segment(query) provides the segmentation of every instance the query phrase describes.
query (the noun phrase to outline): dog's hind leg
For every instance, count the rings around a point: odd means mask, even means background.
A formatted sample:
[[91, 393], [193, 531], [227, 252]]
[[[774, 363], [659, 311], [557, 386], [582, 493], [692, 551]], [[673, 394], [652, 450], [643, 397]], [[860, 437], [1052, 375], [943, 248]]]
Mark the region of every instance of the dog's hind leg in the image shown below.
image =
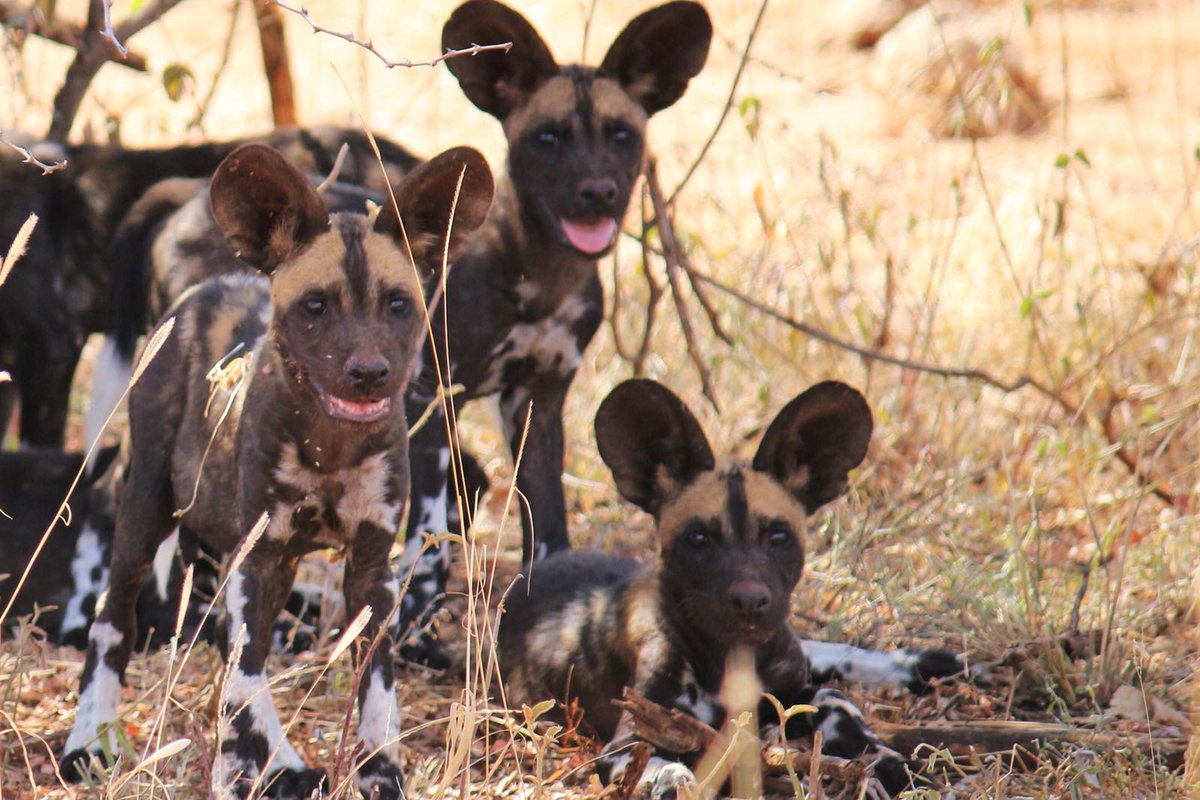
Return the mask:
[[811, 680], [818, 683], [841, 680], [858, 682], [870, 686], [882, 686], [906, 689], [915, 694], [922, 694], [930, 689], [930, 681], [965, 675], [966, 665], [962, 656], [949, 650], [911, 650], [900, 648], [888, 651], [869, 650], [840, 643], [798, 640], [808, 660]]
[[[393, 628], [393, 637], [401, 644], [400, 653], [404, 659], [439, 669], [449, 667], [449, 659], [437, 639], [434, 628], [448, 579], [451, 555], [449, 542], [437, 535], [450, 531], [450, 450], [447, 445], [443, 410], [438, 405], [410, 439], [409, 446], [411, 512], [408, 519], [404, 552], [394, 570], [403, 589], [401, 606]], [[409, 401], [410, 423], [429, 405], [424, 402]], [[425, 538], [425, 532], [435, 536], [432, 540]]]
[[114, 722], [126, 667], [137, 636], [136, 602], [158, 546], [173, 529], [171, 495], [165, 455], [131, 464], [117, 518], [117, 528], [112, 551], [108, 586], [98, 603], [97, 613], [88, 636], [88, 650], [80, 684], [77, 720], [66, 743], [61, 769], [65, 777], [79, 778], [78, 768], [90, 758], [89, 753], [113, 753], [115, 744], [111, 731], [100, 729]]

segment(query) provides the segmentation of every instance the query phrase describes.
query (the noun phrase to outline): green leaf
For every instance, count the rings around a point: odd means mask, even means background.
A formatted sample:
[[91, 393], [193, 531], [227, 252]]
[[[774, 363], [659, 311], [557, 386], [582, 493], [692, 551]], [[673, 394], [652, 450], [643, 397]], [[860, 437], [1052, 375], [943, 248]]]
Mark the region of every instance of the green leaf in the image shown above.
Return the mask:
[[1082, 148], [1078, 148], [1073, 155], [1074, 158], [1082, 163], [1086, 166], [1091, 167], [1090, 161]]
[[740, 101], [739, 106], [739, 115], [742, 119], [749, 136], [752, 140], [756, 139], [760, 126], [760, 115], [762, 104], [760, 99], [755, 96], [747, 96]]
[[1070, 157], [1065, 153], [1060, 153], [1056, 158], [1054, 164], [1056, 168], [1063, 169], [1069, 164]]
[[191, 70], [186, 66], [178, 63], [174, 63], [167, 66], [163, 71], [162, 82], [168, 98], [173, 102], [178, 102], [182, 97], [186, 88], [195, 83], [195, 77]]
[[1033, 309], [1034, 303], [1034, 298], [1031, 296], [1027, 296], [1022, 299], [1020, 307], [1020, 315], [1021, 319], [1027, 319], [1030, 315]]

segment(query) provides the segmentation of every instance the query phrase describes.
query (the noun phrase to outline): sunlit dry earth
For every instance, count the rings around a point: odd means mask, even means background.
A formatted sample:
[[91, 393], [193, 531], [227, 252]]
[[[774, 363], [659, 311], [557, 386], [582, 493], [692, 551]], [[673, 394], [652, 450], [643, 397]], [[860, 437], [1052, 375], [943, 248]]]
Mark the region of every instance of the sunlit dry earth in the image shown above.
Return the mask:
[[[789, 327], [712, 286], [707, 290], [733, 346], [718, 340], [689, 290], [687, 300], [721, 411], [705, 402], [670, 299], [661, 305], [646, 372], [681, 391], [717, 445], [745, 451], [778, 408], [810, 383], [832, 376], [864, 388], [877, 417], [872, 448], [848, 495], [814, 519], [806, 577], [795, 597], [796, 625], [808, 635], [872, 646], [950, 646], [993, 668], [988, 683], [943, 687], [925, 699], [849, 690], [881, 722], [1008, 720], [1058, 721], [1111, 738], [1050, 754], [1024, 771], [984, 758], [959, 781], [958, 797], [1170, 797], [1184, 794], [1183, 772], [1156, 766], [1138, 732], [1168, 743], [1187, 739], [1192, 650], [1190, 581], [1200, 536], [1193, 514], [1197, 500], [1197, 147], [1200, 141], [1200, 8], [1193, 3], [1032, 2], [1029, 24], [1020, 2], [979, 3], [977, 29], [1002, 36], [1036, 81], [1049, 111], [1042, 131], [968, 141], [930, 135], [931, 96], [897, 86], [897, 67], [847, 43], [863, 3], [780, 0], [769, 4], [726, 120], [678, 200], [676, 219], [696, 269], [764, 306], [858, 347], [936, 369], [889, 366]], [[442, 629], [462, 665], [441, 677], [413, 671], [401, 691], [409, 731], [402, 744], [415, 793], [586, 796], [593, 744], [567, 738], [554, 746], [488, 710], [499, 689], [475, 634], [487, 626], [485, 594], [512, 469], [484, 404], [477, 404], [462, 425], [492, 477], [493, 491], [478, 518], [471, 565], [460, 552], [452, 619]], [[189, 127], [218, 72], [232, 4], [187, 0], [129, 44], [149, 57], [154, 75], [145, 78], [110, 64], [101, 73], [74, 131], [103, 141], [115, 118], [124, 144], [146, 146], [253, 134], [270, 126], [269, 102], [249, 8], [240, 8], [229, 60], [200, 124]], [[505, 149], [498, 123], [471, 106], [444, 67], [385, 68], [370, 55], [285, 13], [301, 122], [358, 125], [358, 109], [373, 128], [427, 155], [460, 142], [478, 146], [498, 168]], [[47, 755], [66, 739], [81, 655], [20, 632], [0, 643], [0, 796], [64, 796]], [[577, 546], [651, 555], [655, 547], [648, 517], [619, 503], [590, 436], [591, 416], [608, 389], [631, 372], [606, 324], [588, 352], [567, 408], [569, 519]], [[159, 797], [204, 797], [218, 657], [203, 647], [190, 654], [165, 704], [169, 653], [135, 659], [124, 696], [128, 739], [144, 755], [158, 711], [166, 709], [160, 744], [187, 736], [193, 745], [158, 763]], [[709, 2], [717, 33], [706, 69], [680, 102], [651, 121], [651, 144], [668, 194], [679, 183], [719, 121], [760, 5], [748, 0]], [[352, 677], [345, 656], [326, 669], [332, 643], [299, 659], [276, 697], [304, 754], [336, 772]], [[433, 59], [451, 3], [311, 2], [308, 12], [326, 28], [363, 31], [389, 59]], [[31, 40], [0, 63], [0, 130], [42, 131], [69, 55], [64, 49]], [[588, 2], [519, 2], [561, 60], [597, 59], [640, 2], [598, 2], [583, 45]], [[630, 238], [600, 269], [621, 300], [615, 327], [626, 350], [639, 342], [646, 295], [639, 248]], [[493, 601], [516, 570], [518, 537], [511, 521], [504, 523]], [[185, 64], [196, 78], [180, 101], [170, 102], [157, 76], [171, 63]], [[1110, 702], [1127, 685], [1144, 692], [1144, 716], [1126, 720]], [[1094, 658], [1053, 644], [1072, 630], [1094, 634], [1103, 652]], [[151, 780], [127, 767], [111, 795], [152, 797]], [[81, 18], [80, 2], [63, 3], [58, 13]], [[636, 197], [626, 228], [640, 235]], [[948, 376], [936, 370], [977, 370], [971, 378]]]

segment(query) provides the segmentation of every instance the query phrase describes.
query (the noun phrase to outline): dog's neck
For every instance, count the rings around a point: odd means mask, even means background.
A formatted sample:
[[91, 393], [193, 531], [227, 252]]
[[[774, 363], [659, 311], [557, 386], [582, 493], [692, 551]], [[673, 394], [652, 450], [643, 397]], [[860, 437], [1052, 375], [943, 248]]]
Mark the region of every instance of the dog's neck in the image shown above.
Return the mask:
[[584, 255], [562, 243], [556, 230], [548, 230], [546, 218], [528, 201], [522, 202], [509, 176], [503, 176], [497, 180], [496, 198], [483, 228], [475, 234], [464, 258], [485, 257], [498, 265], [499, 277], [518, 292], [522, 317], [537, 319], [553, 313], [565, 298], [580, 291], [596, 274], [597, 258]]

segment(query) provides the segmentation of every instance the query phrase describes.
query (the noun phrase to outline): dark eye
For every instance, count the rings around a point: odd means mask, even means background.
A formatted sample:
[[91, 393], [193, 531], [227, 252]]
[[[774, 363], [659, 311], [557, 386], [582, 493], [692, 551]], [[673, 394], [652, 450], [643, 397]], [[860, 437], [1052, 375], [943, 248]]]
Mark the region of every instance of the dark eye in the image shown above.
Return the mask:
[[702, 548], [707, 546], [711, 541], [711, 536], [707, 529], [701, 525], [693, 525], [684, 530], [684, 535], [685, 539], [689, 545], [695, 548]]
[[627, 144], [632, 142], [634, 138], [633, 131], [628, 127], [621, 125], [617, 125], [612, 128], [610, 132], [610, 136], [615, 143], [622, 144]]
[[793, 532], [788, 526], [776, 525], [771, 528], [767, 535], [767, 541], [771, 546], [780, 547], [790, 545], [794, 540]]
[[301, 306], [306, 313], [312, 316], [321, 316], [325, 311], [327, 307], [327, 300], [323, 295], [315, 294], [311, 294], [304, 297], [301, 301]]
[[544, 129], [536, 133], [535, 137], [538, 144], [546, 148], [552, 148], [558, 145], [560, 141], [560, 137], [558, 133], [551, 129]]
[[399, 294], [395, 294], [390, 297], [388, 307], [389, 313], [395, 316], [401, 316], [406, 315], [410, 307], [409, 299], [404, 295]]

